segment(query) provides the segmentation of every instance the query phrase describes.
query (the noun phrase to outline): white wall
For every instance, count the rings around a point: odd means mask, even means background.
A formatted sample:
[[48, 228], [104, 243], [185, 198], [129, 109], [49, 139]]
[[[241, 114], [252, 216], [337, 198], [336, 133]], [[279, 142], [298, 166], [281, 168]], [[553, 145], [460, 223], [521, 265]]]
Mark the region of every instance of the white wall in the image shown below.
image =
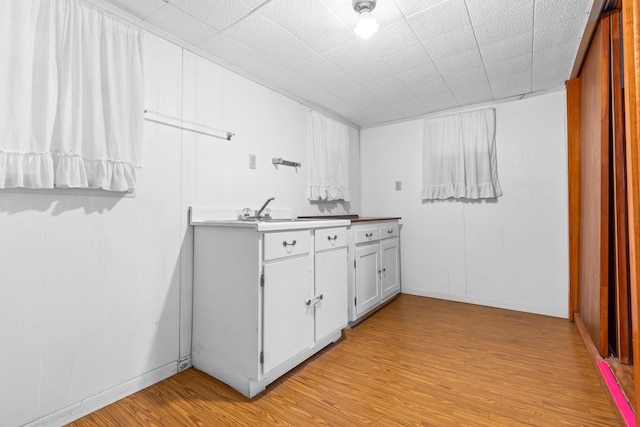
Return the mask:
[[[496, 104], [497, 124], [496, 136], [499, 178], [504, 194], [494, 203], [466, 203], [455, 201], [424, 203], [420, 200], [421, 188], [421, 147], [423, 119], [361, 130], [362, 192], [362, 215], [401, 216], [402, 292], [562, 317], [568, 316], [568, 262], [567, 175], [565, 93], [561, 91], [519, 101]], [[395, 183], [402, 180], [402, 191], [395, 192]]]
[[[306, 133], [307, 108], [148, 33], [145, 38], [146, 108], [180, 117], [237, 133], [231, 142], [146, 122], [142, 179], [135, 197], [123, 197], [86, 190], [46, 191], [0, 190], [0, 360], [0, 426], [12, 427], [32, 422], [39, 425], [61, 425], [176, 372], [178, 358], [190, 355], [192, 272], [192, 229], [188, 226], [187, 209], [191, 204], [224, 208], [259, 207], [266, 198], [276, 196], [273, 206], [291, 209], [294, 214], [358, 212], [358, 197], [349, 205], [310, 205], [305, 199], [307, 156]], [[359, 195], [358, 130], [352, 129], [352, 167], [354, 194]], [[272, 156], [302, 162], [302, 168], [274, 167], [271, 163]], [[248, 154], [257, 154], [257, 170], [248, 169]]]

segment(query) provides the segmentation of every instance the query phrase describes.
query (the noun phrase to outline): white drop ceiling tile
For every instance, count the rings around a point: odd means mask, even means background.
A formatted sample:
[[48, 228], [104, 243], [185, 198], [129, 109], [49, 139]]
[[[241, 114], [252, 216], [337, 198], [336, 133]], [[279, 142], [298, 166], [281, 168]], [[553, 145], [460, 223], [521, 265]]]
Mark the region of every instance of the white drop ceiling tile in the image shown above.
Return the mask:
[[297, 95], [305, 99], [313, 99], [318, 98], [327, 93], [326, 89], [319, 86], [312, 82], [301, 86], [294, 90]]
[[255, 12], [275, 22], [289, 31], [319, 53], [323, 53], [356, 39], [355, 33], [349, 28], [321, 1], [313, 0], [304, 1], [303, 7], [300, 0], [273, 0]]
[[256, 13], [253, 13], [225, 30], [224, 34], [241, 42], [252, 47], [257, 50], [261, 50], [270, 45], [278, 43], [283, 38], [290, 36], [290, 34], [280, 26], [272, 21]]
[[434, 94], [443, 92], [450, 91], [449, 87], [443, 78], [421, 83], [417, 85], [411, 86], [409, 88], [419, 100], [430, 96]]
[[573, 41], [578, 45], [582, 38], [587, 21], [589, 15], [582, 15], [577, 17], [559, 22], [555, 25], [547, 27], [540, 27], [536, 25], [534, 30], [533, 49], [535, 51], [549, 48], [555, 45]]
[[257, 51], [242, 43], [225, 35], [224, 33], [219, 33], [196, 46], [215, 56], [231, 64], [235, 64], [241, 59], [252, 55], [256, 55]]
[[339, 115], [345, 117], [357, 115], [361, 115], [363, 114], [361, 110], [349, 104], [345, 103], [338, 105], [336, 105], [333, 109], [333, 111]]
[[343, 91], [350, 89], [360, 84], [357, 80], [350, 76], [344, 73], [339, 73], [337, 74], [330, 74], [322, 76], [312, 80], [315, 84], [337, 93], [341, 98]]
[[420, 40], [430, 40], [438, 37], [446, 33], [462, 28], [471, 24], [464, 0], [448, 0], [407, 18], [408, 23], [413, 29]]
[[436, 67], [432, 62], [427, 64], [413, 68], [408, 68], [397, 74], [397, 78], [406, 86], [411, 86], [433, 80], [442, 79], [442, 76]]
[[374, 64], [378, 60], [376, 58], [371, 56], [368, 51], [361, 49], [360, 45], [355, 42], [351, 42], [338, 47], [322, 54], [322, 56], [332, 64], [341, 70], [344, 71], [355, 69], [361, 67], [365, 64]]
[[395, 90], [401, 90], [406, 88], [403, 84], [395, 75], [392, 75], [387, 77], [369, 82], [361, 84], [372, 93], [377, 94], [389, 92]]
[[386, 55], [382, 58], [384, 62], [395, 65], [400, 69], [403, 70], [429, 66], [434, 67], [433, 62], [421, 44], [417, 42], [417, 44], [393, 52]]
[[492, 97], [492, 93], [491, 88], [487, 80], [482, 81], [482, 82], [461, 87], [453, 88], [452, 87], [452, 91], [457, 100], [460, 101], [467, 99], [474, 98], [479, 98], [489, 99]]
[[447, 57], [434, 60], [434, 63], [445, 78], [448, 74], [454, 74], [466, 70], [478, 68], [483, 66], [482, 59], [479, 50], [477, 48], [463, 52]]
[[507, 1], [501, 0], [466, 0], [467, 5], [472, 22], [481, 22], [504, 13], [509, 13], [514, 10], [521, 8], [529, 7], [533, 8], [534, 0], [511, 0]]
[[473, 28], [469, 25], [457, 30], [447, 33], [442, 36], [422, 42], [424, 47], [432, 59], [436, 59], [449, 56], [455, 55], [455, 54], [477, 48], [477, 45]]
[[532, 53], [533, 34], [529, 32], [488, 44], [480, 45], [480, 50], [485, 64], [504, 61], [513, 58]]
[[555, 0], [537, 0], [535, 4], [535, 22], [536, 28], [549, 27], [562, 21], [580, 16], [589, 14], [594, 0], [565, 0], [561, 1]]
[[216, 0], [215, 2], [198, 0], [169, 0], [170, 3], [181, 10], [220, 31], [247, 15], [251, 12], [251, 8], [243, 2], [239, 0]]
[[569, 60], [574, 61], [578, 46], [575, 41], [570, 41], [572, 42], [556, 45], [542, 50], [534, 51], [533, 56], [533, 67], [536, 68], [548, 65], [565, 62]]
[[532, 75], [531, 71], [525, 71], [525, 72], [514, 74], [499, 78], [491, 79], [489, 82], [491, 86], [493, 93], [499, 92], [509, 88], [520, 87], [528, 87], [530, 92], [531, 85]]
[[339, 96], [350, 103], [354, 105], [357, 103], [362, 102], [362, 104], [366, 106], [366, 103], [373, 101], [375, 102], [379, 99], [374, 95], [366, 88], [360, 85], [361, 86], [355, 86], [349, 89], [344, 90]]
[[261, 53], [279, 63], [287, 67], [290, 67], [303, 61], [311, 58], [317, 55], [311, 48], [292, 35], [287, 34], [287, 36], [280, 38], [278, 42], [270, 45], [260, 51]]
[[454, 89], [458, 87], [462, 87], [476, 84], [481, 83], [487, 83], [487, 76], [484, 67], [479, 67], [468, 69], [462, 69], [462, 71], [455, 73], [448, 73], [443, 75], [445, 80], [450, 88]]
[[145, 22], [155, 26], [168, 33], [172, 34], [190, 44], [197, 44], [214, 36], [218, 31], [202, 22], [196, 19], [170, 4], [167, 4], [145, 19]]
[[400, 113], [404, 115], [405, 112], [410, 112], [412, 116], [420, 113], [425, 110], [424, 106], [418, 99], [414, 98], [410, 98], [410, 99], [398, 101], [394, 101], [389, 99], [384, 99], [391, 108]]
[[344, 73], [338, 68], [322, 56], [316, 55], [301, 62], [291, 67], [293, 71], [311, 80], [313, 80], [330, 75], [334, 75]]
[[344, 72], [352, 77], [362, 84], [368, 83], [377, 80], [399, 73], [402, 69], [397, 64], [393, 64], [379, 60], [378, 61], [364, 64], [361, 67], [354, 69], [347, 70]]
[[412, 91], [406, 88], [399, 88], [394, 90], [386, 92], [382, 91], [378, 92], [374, 92], [384, 101], [389, 104], [405, 102], [418, 101], [416, 97]]
[[480, 46], [516, 36], [520, 34], [533, 32], [533, 27], [534, 17], [532, 5], [527, 5], [492, 17], [486, 20], [479, 22], [474, 22], [473, 26], [474, 28], [478, 43]]
[[264, 3], [265, 3], [265, 0], [242, 0], [243, 4], [244, 3], [254, 10], [260, 6]]
[[162, 0], [142, 0], [133, 2], [130, 0], [105, 0], [109, 3], [117, 7], [134, 16], [143, 20], [166, 4], [166, 2]]
[[532, 89], [530, 83], [529, 85], [525, 85], [508, 88], [500, 90], [494, 90], [494, 99], [496, 100], [509, 98], [519, 96], [526, 94], [531, 93]]
[[563, 80], [569, 79], [572, 67], [573, 67], [573, 59], [570, 60], [551, 64], [533, 68], [533, 82], [540, 82], [559, 78]]
[[443, 0], [393, 0], [398, 6], [405, 17], [408, 17], [422, 11], [426, 10], [435, 6], [443, 2]]
[[462, 106], [474, 105], [475, 104], [482, 103], [494, 100], [494, 96], [490, 93], [491, 94], [486, 94], [467, 97], [457, 97], [458, 102]]
[[517, 74], [531, 69], [533, 55], [529, 53], [516, 57], [510, 58], [506, 60], [494, 62], [485, 61], [485, 69], [489, 79], [504, 77], [514, 73]]
[[392, 110], [389, 106], [385, 104], [381, 104], [381, 105], [366, 112], [373, 118], [374, 124], [378, 124], [394, 120], [398, 120], [402, 118], [400, 114]]
[[324, 95], [317, 97], [313, 98], [313, 102], [316, 104], [326, 108], [330, 110], [334, 110], [335, 106], [344, 105], [345, 101], [330, 93], [325, 93]]
[[431, 95], [422, 101], [425, 106], [427, 106], [430, 111], [436, 111], [443, 110], [459, 106], [460, 105], [451, 91], [445, 91], [437, 93]]

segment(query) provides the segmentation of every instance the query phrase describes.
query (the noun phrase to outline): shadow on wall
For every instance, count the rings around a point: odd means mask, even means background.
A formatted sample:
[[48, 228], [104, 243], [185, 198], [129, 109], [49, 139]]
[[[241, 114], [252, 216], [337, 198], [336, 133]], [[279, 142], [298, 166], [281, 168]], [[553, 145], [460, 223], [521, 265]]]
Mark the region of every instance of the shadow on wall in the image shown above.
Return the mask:
[[320, 213], [325, 214], [332, 214], [336, 210], [347, 212], [350, 212], [351, 206], [351, 202], [339, 201], [335, 201], [331, 202], [325, 201], [308, 201], [312, 206], [316, 206]]
[[67, 211], [82, 209], [87, 213], [103, 213], [111, 210], [124, 198], [135, 197], [135, 195], [123, 192], [115, 192], [93, 189], [26, 189], [21, 188], [17, 189], [0, 189], [0, 213], [16, 214], [27, 211], [50, 212], [54, 216], [59, 215]]

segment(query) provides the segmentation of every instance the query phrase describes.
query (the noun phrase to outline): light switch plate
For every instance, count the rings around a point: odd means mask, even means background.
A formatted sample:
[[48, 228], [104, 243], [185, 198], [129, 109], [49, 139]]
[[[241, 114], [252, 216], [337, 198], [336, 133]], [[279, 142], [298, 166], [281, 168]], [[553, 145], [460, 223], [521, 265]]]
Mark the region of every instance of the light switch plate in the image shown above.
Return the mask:
[[249, 169], [256, 169], [256, 155], [254, 154], [249, 154]]
[[402, 189], [402, 181], [395, 181], [395, 190], [397, 191], [401, 191]]

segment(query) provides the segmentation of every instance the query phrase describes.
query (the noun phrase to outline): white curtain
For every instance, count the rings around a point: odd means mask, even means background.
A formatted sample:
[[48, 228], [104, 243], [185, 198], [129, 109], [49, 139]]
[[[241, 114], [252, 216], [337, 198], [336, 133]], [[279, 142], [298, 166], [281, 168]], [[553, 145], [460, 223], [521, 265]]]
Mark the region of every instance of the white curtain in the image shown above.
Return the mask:
[[80, 0], [2, 0], [0, 4], [0, 121], [0, 188], [42, 188], [63, 187], [96, 188], [114, 191], [134, 191], [140, 170], [144, 122], [144, 96], [141, 31], [116, 19], [102, 10]]
[[310, 123], [310, 183], [308, 199], [312, 201], [335, 201], [339, 200], [350, 201], [349, 178], [349, 142], [348, 127], [343, 124], [312, 111]]
[[503, 194], [498, 179], [495, 134], [495, 109], [491, 108], [438, 118], [425, 120], [423, 147], [423, 181], [422, 200], [433, 200], [453, 198], [470, 199], [495, 198]]

